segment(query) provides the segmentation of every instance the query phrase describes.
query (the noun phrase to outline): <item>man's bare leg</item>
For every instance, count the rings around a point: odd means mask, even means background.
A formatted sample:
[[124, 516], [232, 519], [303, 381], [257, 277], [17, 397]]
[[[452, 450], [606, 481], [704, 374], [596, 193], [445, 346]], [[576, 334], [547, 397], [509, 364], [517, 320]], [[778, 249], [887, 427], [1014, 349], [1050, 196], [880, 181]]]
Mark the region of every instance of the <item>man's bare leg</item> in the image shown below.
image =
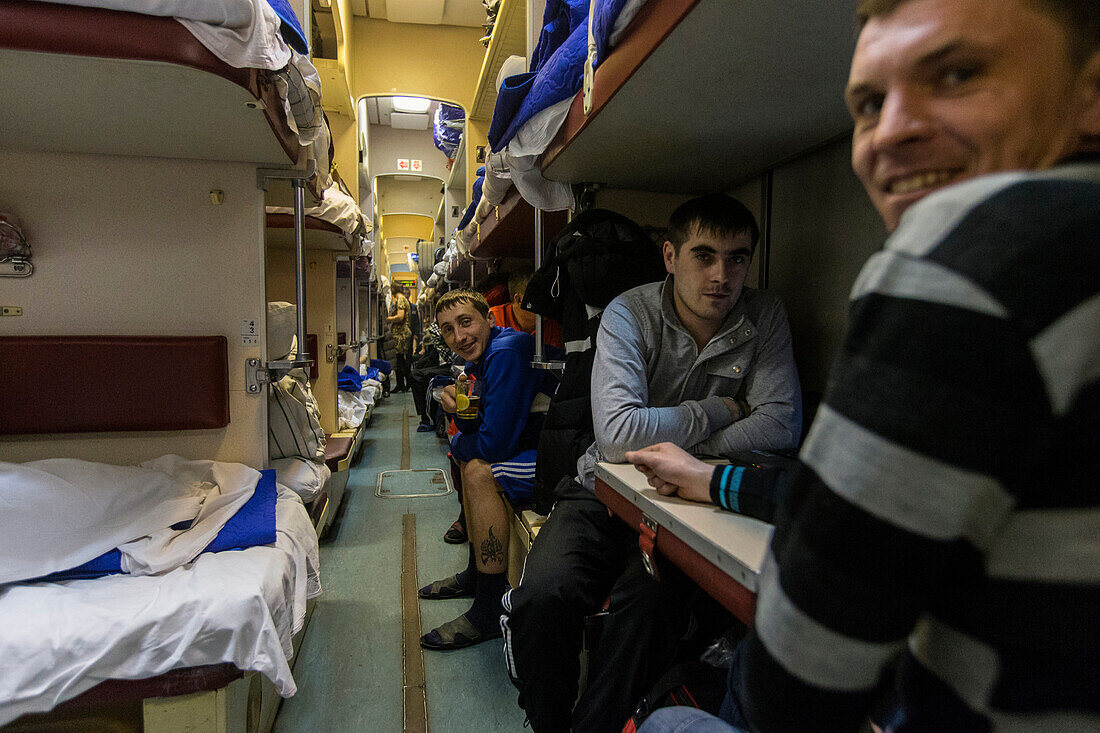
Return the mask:
[[[468, 645], [464, 640], [476, 643], [500, 636], [501, 599], [507, 587], [508, 544], [510, 532], [507, 507], [500, 494], [501, 490], [486, 461], [476, 459], [462, 465], [463, 502], [470, 542], [470, 563], [466, 570], [455, 576], [464, 588], [474, 587], [474, 602], [470, 609], [460, 617], [424, 635], [421, 639], [422, 646], [433, 649], [451, 648]], [[461, 629], [462, 638], [455, 634], [453, 647], [451, 635]]]
[[498, 574], [507, 573], [509, 533], [508, 510], [500, 494], [500, 486], [492, 475], [488, 462], [476, 459], [465, 464], [461, 470], [464, 489], [463, 498], [470, 540], [474, 549], [476, 569], [479, 573]]

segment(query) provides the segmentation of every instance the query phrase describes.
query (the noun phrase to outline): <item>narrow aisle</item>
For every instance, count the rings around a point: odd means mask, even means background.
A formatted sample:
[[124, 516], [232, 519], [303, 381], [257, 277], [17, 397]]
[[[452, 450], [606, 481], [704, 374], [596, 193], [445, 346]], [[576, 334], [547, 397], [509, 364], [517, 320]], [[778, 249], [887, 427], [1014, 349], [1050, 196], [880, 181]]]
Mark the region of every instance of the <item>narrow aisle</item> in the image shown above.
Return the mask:
[[[319, 599], [293, 672], [299, 692], [283, 702], [274, 729], [279, 733], [303, 733], [307, 731], [365, 731], [386, 733], [403, 731], [403, 681], [400, 584], [403, 514], [415, 513], [419, 586], [464, 568], [467, 557], [466, 545], [447, 545], [441, 537], [459, 513], [456, 495], [414, 499], [383, 499], [374, 495], [379, 471], [401, 469], [403, 413], [409, 411], [410, 468], [447, 468], [446, 447], [431, 433], [418, 433], [411, 394], [394, 394], [380, 403], [365, 436], [361, 455], [351, 474], [338, 521], [320, 548], [323, 595]], [[522, 730], [523, 714], [516, 704], [516, 693], [504, 669], [501, 641], [494, 640], [476, 647], [449, 653], [425, 652], [429, 730], [435, 733], [463, 733]], [[421, 602], [421, 631], [426, 631], [466, 610], [469, 599]]]

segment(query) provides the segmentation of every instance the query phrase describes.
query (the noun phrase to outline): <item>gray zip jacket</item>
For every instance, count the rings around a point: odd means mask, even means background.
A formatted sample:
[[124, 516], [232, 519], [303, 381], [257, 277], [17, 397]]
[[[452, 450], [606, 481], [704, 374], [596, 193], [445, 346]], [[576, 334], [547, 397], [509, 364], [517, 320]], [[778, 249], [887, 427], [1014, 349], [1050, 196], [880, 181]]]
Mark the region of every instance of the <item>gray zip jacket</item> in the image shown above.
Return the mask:
[[[602, 313], [593, 368], [591, 397], [595, 442], [577, 462], [578, 478], [587, 489], [594, 490], [594, 472], [597, 461], [624, 462], [625, 452], [668, 440], [696, 454], [725, 456], [735, 451], [795, 449], [801, 430], [801, 396], [786, 313], [778, 297], [768, 292], [746, 288], [721, 328], [701, 352], [674, 311], [671, 276], [664, 281], [630, 289], [612, 301]], [[750, 415], [735, 422], [722, 397], [740, 398], [751, 407]]]

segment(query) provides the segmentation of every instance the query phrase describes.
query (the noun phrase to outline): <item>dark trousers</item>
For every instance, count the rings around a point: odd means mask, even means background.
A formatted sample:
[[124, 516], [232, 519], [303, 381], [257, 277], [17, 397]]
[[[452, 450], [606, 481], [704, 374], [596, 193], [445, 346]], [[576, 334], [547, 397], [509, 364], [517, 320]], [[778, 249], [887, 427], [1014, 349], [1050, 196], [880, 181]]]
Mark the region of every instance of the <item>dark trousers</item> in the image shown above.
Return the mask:
[[439, 366], [436, 360], [436, 366], [432, 367], [422, 366], [418, 363], [413, 366], [410, 372], [410, 388], [413, 394], [414, 403], [422, 424], [430, 424], [434, 422], [433, 416], [435, 401], [428, 398], [427, 391], [428, 384], [433, 377], [450, 373], [449, 367]]
[[[521, 583], [505, 599], [506, 653], [510, 673], [520, 693], [520, 701], [536, 733], [573, 730], [585, 733], [619, 732], [637, 703], [673, 659], [688, 613], [685, 591], [690, 595], [685, 579], [677, 573], [668, 573], [660, 584], [646, 574], [637, 545], [637, 532], [615, 517], [588, 491], [574, 482], [566, 496], [561, 496], [537, 537], [526, 560]], [[579, 658], [585, 616], [597, 612], [610, 594], [610, 606], [599, 642], [590, 655], [587, 687], [574, 708], [579, 672]]]
[[410, 377], [410, 353], [407, 351], [403, 352], [398, 352], [395, 359], [394, 370], [396, 374], [396, 385], [394, 389], [398, 391], [408, 390], [411, 386]]

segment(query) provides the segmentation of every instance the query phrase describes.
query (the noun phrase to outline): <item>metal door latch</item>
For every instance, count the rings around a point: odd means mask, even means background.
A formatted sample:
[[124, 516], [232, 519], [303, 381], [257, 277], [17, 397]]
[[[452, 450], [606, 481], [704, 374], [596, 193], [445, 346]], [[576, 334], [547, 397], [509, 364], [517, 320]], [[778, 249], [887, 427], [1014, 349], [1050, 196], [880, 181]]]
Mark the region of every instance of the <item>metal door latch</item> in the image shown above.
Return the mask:
[[638, 543], [642, 554], [643, 563], [648, 574], [656, 580], [660, 580], [656, 562], [656, 544], [658, 525], [654, 519], [643, 512], [638, 529], [639, 533]]
[[294, 368], [307, 368], [313, 364], [312, 360], [300, 357], [293, 360], [276, 361], [265, 364], [258, 358], [247, 358], [245, 368], [246, 390], [247, 394], [258, 395], [263, 391], [263, 385], [275, 383]]

